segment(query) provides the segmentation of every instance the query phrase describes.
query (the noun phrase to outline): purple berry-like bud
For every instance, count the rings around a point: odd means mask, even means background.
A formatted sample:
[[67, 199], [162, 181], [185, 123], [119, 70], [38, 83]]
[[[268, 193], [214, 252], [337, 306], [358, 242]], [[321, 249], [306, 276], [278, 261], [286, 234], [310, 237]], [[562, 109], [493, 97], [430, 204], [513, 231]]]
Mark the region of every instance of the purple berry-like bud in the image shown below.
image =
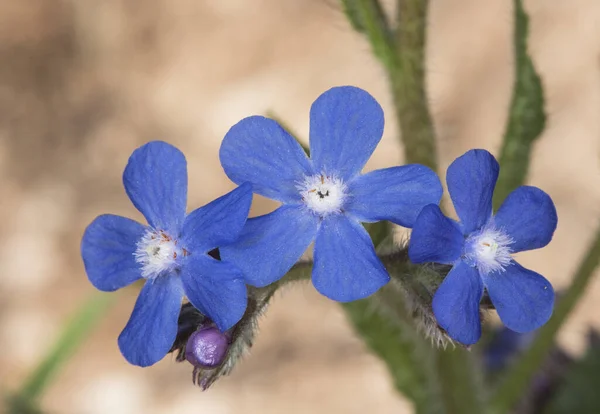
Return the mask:
[[219, 366], [224, 359], [229, 347], [229, 341], [227, 336], [214, 327], [206, 327], [194, 332], [188, 339], [185, 351], [185, 357], [194, 367], [201, 368], [213, 368]]

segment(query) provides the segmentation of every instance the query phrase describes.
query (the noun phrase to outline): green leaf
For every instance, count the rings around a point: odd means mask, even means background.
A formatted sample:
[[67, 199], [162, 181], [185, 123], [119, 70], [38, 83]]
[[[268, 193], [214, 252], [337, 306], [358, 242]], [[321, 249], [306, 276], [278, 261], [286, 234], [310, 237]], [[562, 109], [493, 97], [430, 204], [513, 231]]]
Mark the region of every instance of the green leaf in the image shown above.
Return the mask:
[[529, 167], [532, 146], [544, 129], [546, 120], [544, 109], [544, 94], [541, 80], [527, 51], [527, 40], [529, 32], [529, 19], [525, 11], [521, 0], [514, 0], [515, 27], [514, 32], [515, 78], [512, 100], [500, 158], [501, 169], [494, 195], [494, 205], [497, 209], [510, 192], [525, 182]]

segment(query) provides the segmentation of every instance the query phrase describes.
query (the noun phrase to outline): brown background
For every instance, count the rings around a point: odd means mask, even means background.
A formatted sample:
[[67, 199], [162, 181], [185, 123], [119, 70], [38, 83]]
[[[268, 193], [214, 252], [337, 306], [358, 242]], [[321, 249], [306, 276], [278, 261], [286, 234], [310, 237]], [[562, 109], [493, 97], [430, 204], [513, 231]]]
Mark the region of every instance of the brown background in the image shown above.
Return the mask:
[[[120, 176], [132, 149], [151, 139], [164, 139], [178, 146], [187, 155], [190, 175], [189, 207], [197, 207], [233, 188], [217, 161], [220, 140], [231, 125], [246, 116], [273, 109], [302, 136], [307, 137], [309, 105], [319, 94], [333, 85], [350, 84], [365, 88], [381, 102], [388, 115], [385, 136], [366, 169], [397, 165], [401, 159], [386, 81], [366, 42], [351, 30], [334, 0], [154, 0], [142, 1], [110, 0], [7, 0], [0, 3], [0, 361], [0, 387], [15, 388], [52, 343], [65, 319], [94, 290], [85, 277], [78, 250], [82, 230], [98, 214], [109, 212], [141, 219], [124, 194]], [[120, 355], [115, 340], [129, 316], [137, 293], [132, 288], [120, 292], [118, 303], [42, 399], [46, 409], [64, 414], [139, 413], [410, 413], [410, 404], [394, 393], [383, 365], [368, 353], [350, 329], [339, 307], [318, 295], [308, 283], [279, 294], [263, 321], [256, 347], [234, 373], [204, 394], [191, 385], [191, 367], [175, 364], [170, 356], [152, 368], [142, 369], [128, 365]], [[520, 255], [519, 261], [547, 276], [559, 288], [567, 284], [597, 225], [600, 197], [600, 2], [593, 0], [530, 0], [525, 3], [532, 16], [530, 47], [547, 89], [548, 128], [535, 148], [530, 181], [552, 195], [559, 211], [559, 226], [552, 244], [543, 250]], [[434, 0], [431, 4], [428, 58], [430, 95], [443, 169], [457, 156], [475, 146], [497, 152], [510, 98], [512, 75], [510, 0]], [[600, 326], [600, 283], [596, 278], [559, 338], [573, 352], [580, 352], [588, 324]], [[268, 212], [275, 204], [257, 199], [252, 215]]]

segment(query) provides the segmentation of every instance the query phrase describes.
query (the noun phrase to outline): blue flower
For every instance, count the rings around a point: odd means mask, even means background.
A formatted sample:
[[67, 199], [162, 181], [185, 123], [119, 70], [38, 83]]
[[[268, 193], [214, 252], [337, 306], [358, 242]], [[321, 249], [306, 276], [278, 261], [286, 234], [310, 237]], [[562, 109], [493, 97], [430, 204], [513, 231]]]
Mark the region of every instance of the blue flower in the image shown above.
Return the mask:
[[456, 222], [444, 216], [437, 205], [426, 206], [419, 215], [413, 228], [409, 248], [409, 257], [414, 263], [435, 262], [454, 265], [434, 296], [432, 306], [439, 324], [452, 338], [466, 345], [474, 344], [480, 338], [481, 332], [479, 305], [485, 287], [502, 321], [509, 329], [521, 333], [532, 331], [547, 322], [551, 315], [554, 302], [554, 292], [550, 283], [542, 276], [519, 265], [512, 257], [512, 253], [539, 248], [549, 244], [557, 225], [557, 214], [551, 198], [544, 192], [536, 187], [522, 186], [512, 191], [494, 216], [492, 212], [492, 197], [500, 166], [492, 155], [484, 150], [471, 150], [454, 161], [449, 167], [447, 173], [448, 189], [460, 221]]
[[310, 113], [310, 159], [292, 136], [273, 120], [258, 116], [246, 118], [231, 128], [224, 138], [220, 151], [221, 163], [227, 175], [236, 183], [251, 182], [254, 192], [282, 203], [274, 212], [248, 220], [237, 242], [220, 249], [222, 257], [235, 263], [241, 268], [249, 284], [260, 287], [277, 281], [296, 263], [313, 240], [314, 246], [313, 284], [320, 293], [336, 301], [351, 301], [369, 296], [389, 281], [389, 276], [375, 252], [372, 241], [360, 222], [387, 220], [410, 228], [424, 205], [439, 202], [442, 192], [441, 184], [433, 171], [421, 165], [409, 165], [378, 170], [364, 174], [360, 172], [382, 137], [384, 120], [382, 108], [371, 95], [357, 87], [334, 87], [323, 94], [313, 103]]
[[131, 316], [118, 341], [121, 352], [130, 363], [141, 366], [149, 366], [163, 358], [171, 348], [177, 335], [177, 323], [184, 294], [198, 310], [210, 317], [221, 330], [227, 330], [243, 316], [247, 302], [246, 289], [240, 269], [229, 263], [216, 260], [206, 254], [213, 248], [233, 241], [239, 234], [246, 220], [252, 197], [251, 186], [246, 184], [204, 206], [186, 215], [187, 191], [187, 170], [185, 157], [178, 149], [164, 142], [151, 142], [135, 150], [131, 156], [123, 176], [125, 189], [134, 206], [146, 217], [149, 227], [127, 218], [114, 215], [100, 215], [86, 228], [81, 245], [81, 252], [88, 278], [95, 287], [103, 291], [114, 291], [141, 279], [146, 279]]

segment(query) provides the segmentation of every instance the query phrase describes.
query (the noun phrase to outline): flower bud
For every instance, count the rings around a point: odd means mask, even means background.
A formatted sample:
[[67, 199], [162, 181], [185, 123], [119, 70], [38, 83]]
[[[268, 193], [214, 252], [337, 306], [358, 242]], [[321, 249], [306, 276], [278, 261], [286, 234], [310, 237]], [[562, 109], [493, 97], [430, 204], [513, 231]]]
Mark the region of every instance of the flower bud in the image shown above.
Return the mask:
[[214, 368], [220, 365], [223, 361], [229, 347], [229, 341], [227, 336], [221, 332], [215, 327], [205, 327], [195, 331], [189, 338], [185, 350], [185, 357], [195, 368]]

